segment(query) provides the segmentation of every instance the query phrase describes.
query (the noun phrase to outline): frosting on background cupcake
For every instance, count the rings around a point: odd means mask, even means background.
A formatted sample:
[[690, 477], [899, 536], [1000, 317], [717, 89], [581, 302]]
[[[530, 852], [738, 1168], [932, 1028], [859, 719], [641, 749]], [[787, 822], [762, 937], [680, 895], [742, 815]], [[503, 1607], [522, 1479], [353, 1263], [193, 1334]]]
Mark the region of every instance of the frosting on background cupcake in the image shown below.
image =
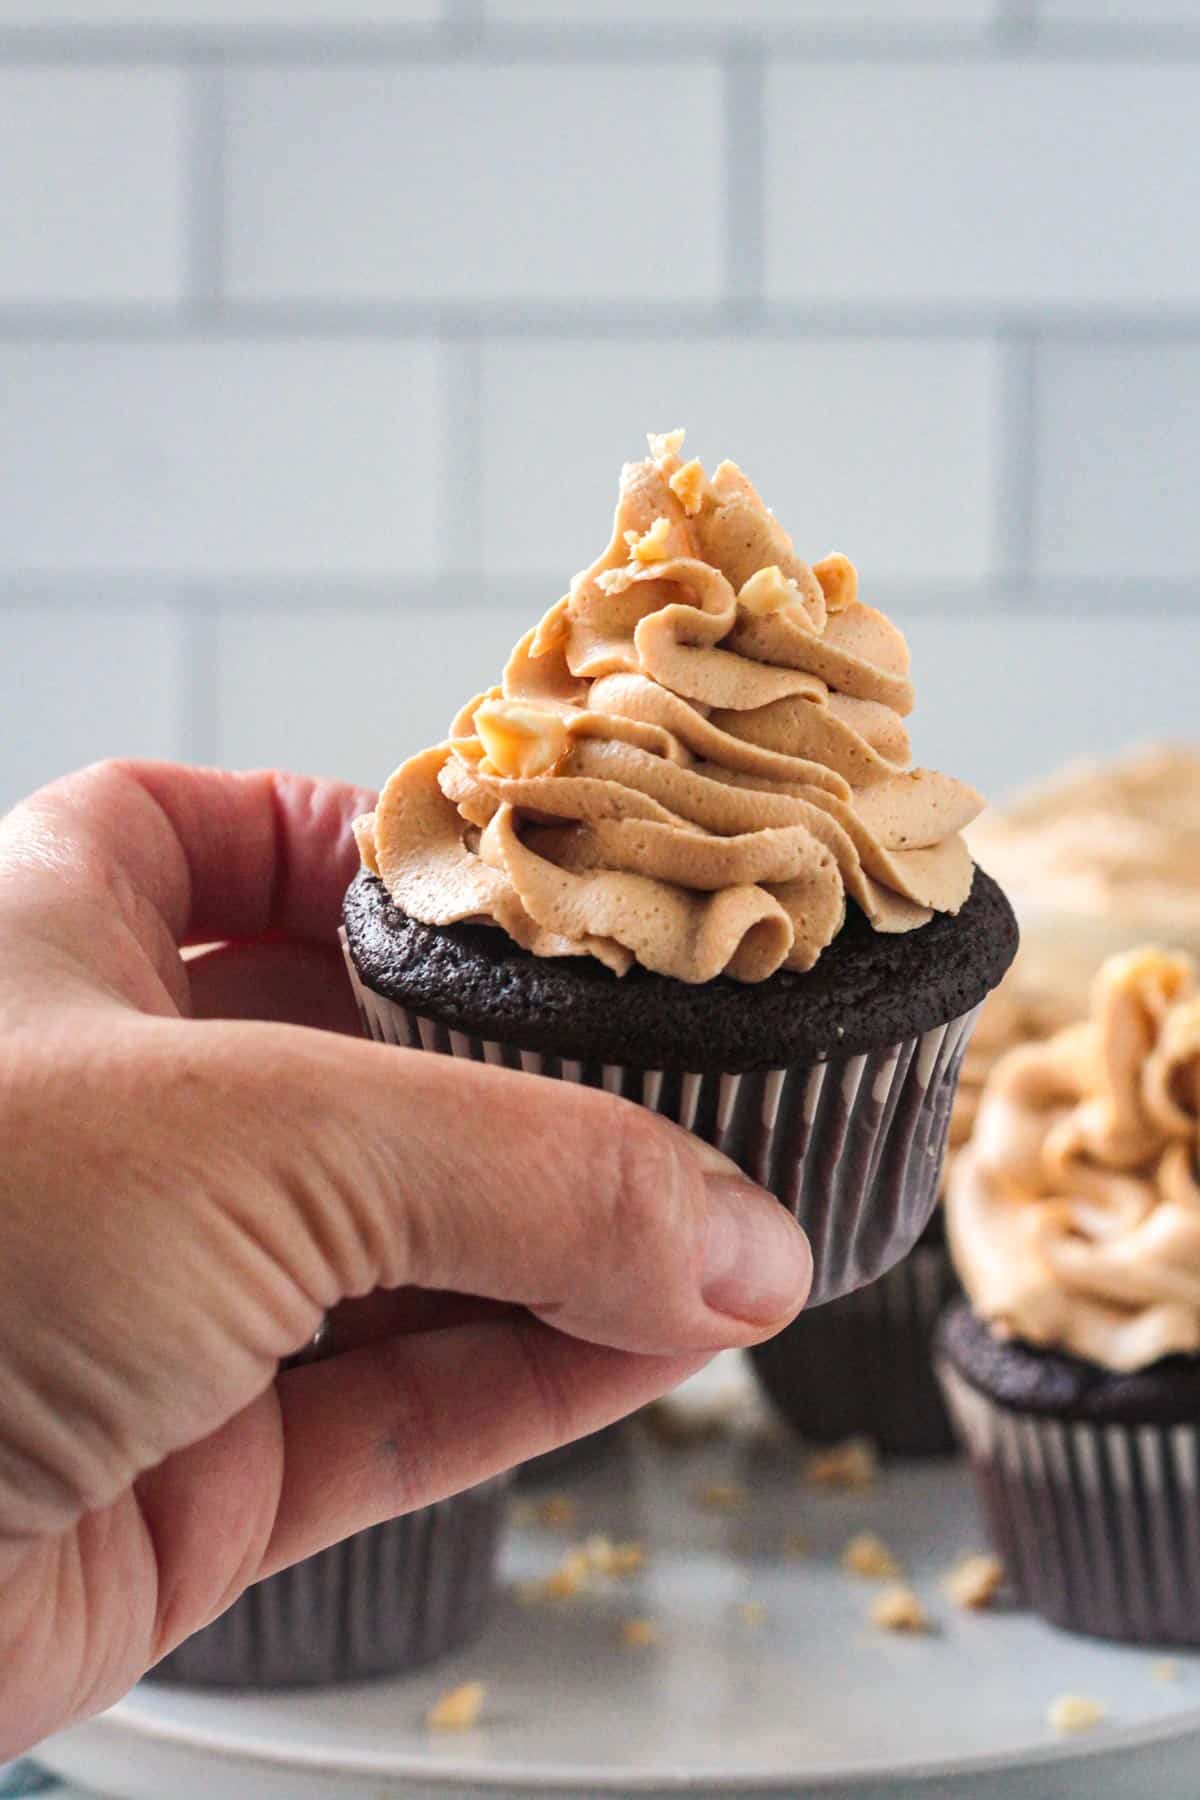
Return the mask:
[[1000, 1336], [1059, 1350], [1119, 1373], [1142, 1369], [1170, 1355], [1200, 1353], [1200, 1009], [1195, 964], [1186, 956], [1147, 948], [1111, 959], [1097, 976], [1089, 1019], [1003, 1057], [987, 1084], [971, 1142], [955, 1162], [947, 1199], [948, 1231], [958, 1271], [975, 1312]]
[[407, 761], [388, 781], [375, 812], [357, 826], [363, 860], [407, 916], [429, 925], [488, 920], [537, 956], [591, 955], [622, 975], [634, 964], [694, 984], [724, 973], [744, 982], [761, 982], [779, 969], [809, 970], [841, 929], [849, 897], [879, 932], [906, 932], [965, 904], [975, 872], [961, 832], [983, 807], [975, 791], [948, 776], [912, 766], [904, 720], [914, 704], [906, 643], [886, 617], [858, 600], [854, 567], [840, 554], [809, 567], [736, 465], [724, 462], [709, 480], [699, 463], [681, 461], [682, 432], [651, 439], [651, 458], [625, 467], [611, 543], [513, 652], [501, 686], [473, 699], [453, 723], [449, 740]]

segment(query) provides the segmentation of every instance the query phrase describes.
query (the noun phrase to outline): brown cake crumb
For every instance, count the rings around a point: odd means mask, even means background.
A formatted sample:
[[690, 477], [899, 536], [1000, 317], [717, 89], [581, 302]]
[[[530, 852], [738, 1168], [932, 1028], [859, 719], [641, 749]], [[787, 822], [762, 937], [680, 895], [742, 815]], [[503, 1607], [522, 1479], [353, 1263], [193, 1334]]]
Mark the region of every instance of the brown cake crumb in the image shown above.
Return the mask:
[[1162, 1659], [1157, 1661], [1152, 1665], [1151, 1672], [1152, 1677], [1155, 1681], [1166, 1684], [1177, 1681], [1180, 1677], [1180, 1667], [1177, 1661], [1170, 1659]]
[[883, 1630], [900, 1633], [922, 1633], [930, 1630], [930, 1620], [918, 1596], [912, 1588], [902, 1583], [896, 1583], [887, 1587], [877, 1596], [870, 1609], [869, 1616], [872, 1624]]
[[740, 1603], [737, 1610], [740, 1621], [749, 1628], [757, 1628], [766, 1623], [769, 1616], [766, 1606], [757, 1600]]
[[453, 1730], [467, 1730], [478, 1724], [487, 1690], [482, 1682], [473, 1681], [465, 1683], [443, 1695], [430, 1709], [426, 1717], [427, 1728], [434, 1731]]
[[982, 1610], [989, 1607], [1004, 1583], [1004, 1568], [998, 1557], [989, 1553], [976, 1553], [964, 1557], [948, 1575], [944, 1585], [948, 1595], [955, 1605], [966, 1610]]
[[811, 1545], [806, 1535], [801, 1530], [788, 1530], [784, 1535], [782, 1547], [784, 1556], [792, 1559], [806, 1557], [811, 1552]]
[[659, 1627], [653, 1620], [643, 1617], [632, 1617], [622, 1622], [621, 1629], [621, 1637], [626, 1646], [637, 1649], [651, 1647], [661, 1642], [661, 1633]]
[[878, 1475], [878, 1456], [874, 1444], [867, 1439], [856, 1436], [813, 1456], [808, 1463], [805, 1473], [807, 1482], [813, 1486], [837, 1490], [864, 1490], [874, 1486]]
[[847, 1572], [870, 1579], [885, 1579], [899, 1577], [902, 1573], [901, 1565], [883, 1541], [873, 1533], [865, 1532], [853, 1536], [846, 1545], [841, 1558], [842, 1566]]
[[1104, 1704], [1089, 1696], [1074, 1694], [1065, 1694], [1054, 1700], [1048, 1709], [1047, 1722], [1057, 1735], [1064, 1736], [1092, 1729], [1106, 1718], [1107, 1710]]
[[743, 1510], [747, 1506], [749, 1497], [744, 1487], [732, 1481], [713, 1481], [694, 1491], [697, 1504], [706, 1511], [729, 1514]]

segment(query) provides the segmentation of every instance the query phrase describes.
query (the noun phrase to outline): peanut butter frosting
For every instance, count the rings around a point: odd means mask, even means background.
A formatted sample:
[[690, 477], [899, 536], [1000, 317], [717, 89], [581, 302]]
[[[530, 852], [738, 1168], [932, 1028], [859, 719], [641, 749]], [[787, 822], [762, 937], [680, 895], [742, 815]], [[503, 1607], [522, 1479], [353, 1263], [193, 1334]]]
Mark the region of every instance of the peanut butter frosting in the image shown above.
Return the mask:
[[971, 833], [972, 846], [986, 868], [1031, 905], [1133, 924], [1142, 934], [1163, 932], [1200, 943], [1200, 746], [1157, 744], [1137, 749], [1113, 761], [1079, 763], [1022, 796], [1003, 812], [989, 813]]
[[1065, 1351], [1119, 1373], [1141, 1369], [1168, 1355], [1200, 1353], [1200, 1004], [1195, 963], [1187, 956], [1146, 948], [1109, 959], [1096, 977], [1089, 1017], [1041, 1043], [1023, 1045], [1001, 1060], [987, 1082], [971, 1142], [955, 1162], [946, 1203], [951, 1248], [971, 1304], [997, 1335]]
[[907, 647], [897, 628], [858, 597], [855, 567], [839, 553], [808, 566], [737, 465], [723, 462], [710, 479], [698, 462], [682, 460], [682, 431], [650, 438], [650, 458], [624, 467], [610, 544], [515, 648], [499, 685], [472, 699], [452, 723], [448, 740], [411, 758], [390, 777], [374, 813], [356, 822], [361, 857], [405, 914], [428, 925], [489, 921], [537, 956], [592, 955], [621, 976], [634, 964], [694, 984], [722, 975], [757, 983], [781, 968], [809, 970], [841, 928], [849, 896], [879, 932], [905, 932], [965, 904], [974, 869], [961, 832], [983, 807], [976, 792], [947, 776], [912, 766], [904, 720], [914, 706]]

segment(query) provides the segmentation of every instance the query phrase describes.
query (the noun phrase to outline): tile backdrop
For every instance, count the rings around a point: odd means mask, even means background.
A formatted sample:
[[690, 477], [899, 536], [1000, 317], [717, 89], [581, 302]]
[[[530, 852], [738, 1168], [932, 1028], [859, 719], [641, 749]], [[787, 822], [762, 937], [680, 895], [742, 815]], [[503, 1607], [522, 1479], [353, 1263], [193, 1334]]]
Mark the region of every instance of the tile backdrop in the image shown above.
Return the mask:
[[461, 698], [493, 677], [509, 644], [603, 540], [616, 468], [647, 428], [686, 423], [698, 454], [742, 458], [810, 555], [841, 546], [910, 634], [918, 683], [917, 752], [1000, 792], [1056, 759], [1153, 732], [1194, 730], [1200, 659], [1200, 0], [527, 0], [0, 0], [0, 806], [62, 769], [111, 751], [303, 766], [368, 781], [442, 729]]

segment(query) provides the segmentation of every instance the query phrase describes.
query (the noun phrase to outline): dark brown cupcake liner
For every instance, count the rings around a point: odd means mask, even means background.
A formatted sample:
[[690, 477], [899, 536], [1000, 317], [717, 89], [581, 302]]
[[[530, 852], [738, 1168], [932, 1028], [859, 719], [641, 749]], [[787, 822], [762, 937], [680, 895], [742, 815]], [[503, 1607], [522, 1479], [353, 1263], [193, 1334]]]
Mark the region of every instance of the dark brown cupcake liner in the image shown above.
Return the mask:
[[716, 1146], [789, 1207], [809, 1235], [814, 1258], [813, 1306], [871, 1282], [904, 1257], [917, 1241], [934, 1207], [961, 1060], [978, 1008], [923, 1034], [861, 1054], [744, 1073], [666, 1071], [560, 1058], [454, 1030], [379, 995], [360, 979], [342, 934], [347, 963], [365, 1032], [376, 1041], [475, 1060], [604, 1089], [660, 1112]]
[[1200, 1423], [1137, 1425], [1051, 1418], [1001, 1407], [942, 1357], [937, 1366], [952, 1416], [968, 1449], [986, 1525], [1017, 1599], [1056, 1625], [1070, 1631], [1140, 1644], [1183, 1647], [1200, 1645]]
[[431, 1506], [365, 1530], [249, 1588], [224, 1614], [171, 1651], [150, 1673], [149, 1680], [173, 1684], [242, 1689], [318, 1685], [400, 1674], [420, 1667], [462, 1646], [484, 1628], [495, 1595], [498, 1546], [506, 1512], [507, 1478], [500, 1478]]
[[958, 1446], [934, 1370], [932, 1347], [937, 1321], [959, 1288], [948, 1253], [943, 1243], [923, 1241], [898, 1265], [871, 1284], [815, 1310], [808, 1310], [775, 1338], [751, 1350], [756, 1377], [777, 1412], [801, 1438], [828, 1444], [854, 1436], [868, 1436], [886, 1456], [909, 1457], [948, 1455]]

